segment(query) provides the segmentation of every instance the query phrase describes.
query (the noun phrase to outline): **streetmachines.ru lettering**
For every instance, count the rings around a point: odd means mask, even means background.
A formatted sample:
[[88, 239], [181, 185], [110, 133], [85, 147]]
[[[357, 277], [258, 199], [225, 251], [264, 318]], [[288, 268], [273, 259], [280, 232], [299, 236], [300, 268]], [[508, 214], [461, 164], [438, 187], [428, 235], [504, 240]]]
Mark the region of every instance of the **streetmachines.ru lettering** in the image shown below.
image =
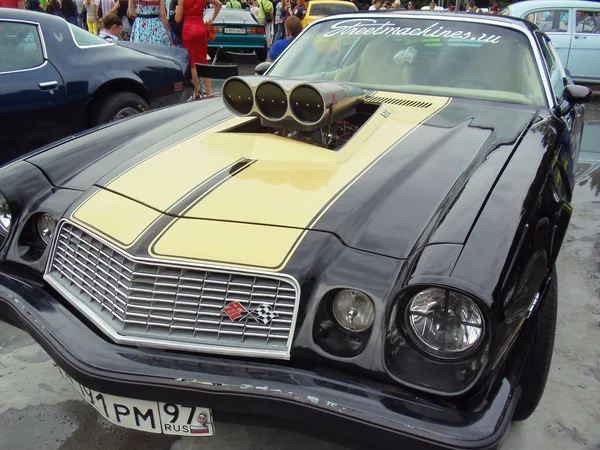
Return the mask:
[[366, 35], [375, 36], [382, 35], [405, 36], [417, 36], [441, 38], [458, 39], [476, 41], [495, 44], [500, 42], [501, 36], [493, 35], [488, 35], [484, 33], [474, 37], [470, 31], [450, 30], [445, 29], [437, 22], [426, 28], [399, 27], [396, 23], [388, 21], [384, 22], [379, 22], [375, 19], [351, 19], [332, 24], [330, 31], [325, 33], [323, 37], [329, 37], [339, 35]]

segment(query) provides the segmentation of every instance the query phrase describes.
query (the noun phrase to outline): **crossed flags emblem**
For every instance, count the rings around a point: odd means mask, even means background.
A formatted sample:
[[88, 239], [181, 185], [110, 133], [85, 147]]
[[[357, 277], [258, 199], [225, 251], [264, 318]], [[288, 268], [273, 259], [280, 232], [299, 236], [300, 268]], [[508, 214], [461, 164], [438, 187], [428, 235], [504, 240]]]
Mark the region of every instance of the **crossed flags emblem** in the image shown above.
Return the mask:
[[263, 303], [251, 310], [248, 309], [238, 301], [234, 301], [225, 306], [222, 310], [232, 321], [241, 320], [250, 317], [260, 323], [267, 324], [279, 315], [274, 310], [274, 306], [268, 303]]

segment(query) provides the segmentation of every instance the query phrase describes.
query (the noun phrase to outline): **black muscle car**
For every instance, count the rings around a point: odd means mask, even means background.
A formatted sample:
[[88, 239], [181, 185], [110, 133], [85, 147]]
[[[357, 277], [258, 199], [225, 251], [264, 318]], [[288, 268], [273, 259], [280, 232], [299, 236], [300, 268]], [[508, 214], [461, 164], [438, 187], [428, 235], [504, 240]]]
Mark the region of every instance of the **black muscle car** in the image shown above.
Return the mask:
[[113, 43], [100, 38], [54, 15], [23, 10], [0, 8], [0, 165], [41, 146], [89, 128], [156, 108], [186, 101], [192, 96], [191, 74], [187, 50], [173, 47], [125, 42]]
[[307, 27], [263, 75], [226, 79], [221, 97], [192, 102], [124, 120], [40, 150], [0, 169], [0, 317], [30, 333], [56, 362], [64, 376], [101, 415], [115, 424], [155, 433], [201, 436], [217, 434], [219, 421], [256, 421], [264, 426], [296, 425], [302, 430], [362, 448], [498, 448], [512, 420], [523, 420], [532, 414], [542, 396], [551, 361], [558, 301], [555, 263], [569, 222], [584, 103], [590, 100], [591, 90], [570, 84], [550, 41], [535, 25], [517, 18], [386, 12], [335, 16], [318, 21]]

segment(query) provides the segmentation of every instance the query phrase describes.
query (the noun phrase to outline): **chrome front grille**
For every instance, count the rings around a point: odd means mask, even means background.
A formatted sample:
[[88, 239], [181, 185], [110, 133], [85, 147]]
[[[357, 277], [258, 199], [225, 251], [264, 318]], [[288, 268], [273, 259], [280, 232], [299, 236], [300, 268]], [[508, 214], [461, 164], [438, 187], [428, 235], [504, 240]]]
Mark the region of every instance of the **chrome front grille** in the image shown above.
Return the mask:
[[[59, 225], [44, 278], [69, 301], [113, 339], [117, 342], [150, 347], [180, 349], [204, 352], [278, 358], [288, 358], [292, 339], [299, 296], [299, 288], [294, 278], [277, 274], [253, 273], [192, 265], [184, 265], [156, 262], [150, 259], [135, 259], [115, 246], [70, 222], [64, 221]], [[221, 310], [232, 302], [238, 302], [250, 313], [262, 305], [273, 312], [276, 317], [264, 324], [259, 313], [247, 314], [233, 321]]]

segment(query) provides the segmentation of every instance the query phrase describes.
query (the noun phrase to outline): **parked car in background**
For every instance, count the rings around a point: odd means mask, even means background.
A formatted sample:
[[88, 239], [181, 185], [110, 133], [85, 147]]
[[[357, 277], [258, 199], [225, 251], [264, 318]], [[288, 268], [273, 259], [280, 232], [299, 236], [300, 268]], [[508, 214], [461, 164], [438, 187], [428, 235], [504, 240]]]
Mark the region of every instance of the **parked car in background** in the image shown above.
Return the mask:
[[112, 423], [142, 431], [200, 438], [234, 430], [219, 425], [227, 420], [273, 427], [294, 425], [300, 430], [370, 449], [498, 449], [512, 420], [526, 420], [539, 405], [550, 369], [557, 319], [558, 277], [555, 263], [570, 221], [584, 110], [591, 89], [570, 84], [548, 37], [530, 22], [510, 17], [446, 13], [373, 12], [338, 15], [321, 19], [302, 31], [263, 75], [228, 78], [221, 95], [116, 122], [52, 148], [40, 150], [0, 169], [0, 318], [29, 332], [93, 409]]
[[311, 0], [308, 4], [306, 13], [302, 21], [303, 28], [316, 20], [323, 17], [331, 15], [355, 12], [359, 10], [357, 8], [352, 2], [344, 0]]
[[[260, 61], [266, 60], [267, 52], [265, 30], [264, 26], [259, 23], [257, 18], [249, 10], [222, 8], [219, 13], [214, 23], [216, 39], [208, 41], [209, 52], [213, 56], [218, 49], [235, 51], [250, 52], [255, 51]], [[206, 21], [212, 17], [213, 11], [210, 7], [205, 13]]]
[[116, 44], [100, 38], [54, 15], [17, 9], [0, 9], [0, 165], [26, 152], [64, 137], [107, 122], [120, 119], [155, 108], [179, 103], [191, 98], [193, 91], [187, 50], [163, 46], [125, 42]]
[[534, 23], [550, 37], [558, 53], [563, 64], [575, 81], [581, 83], [600, 83], [600, 3], [596, 2], [580, 0], [528, 0], [509, 5], [500, 14], [524, 18]]

